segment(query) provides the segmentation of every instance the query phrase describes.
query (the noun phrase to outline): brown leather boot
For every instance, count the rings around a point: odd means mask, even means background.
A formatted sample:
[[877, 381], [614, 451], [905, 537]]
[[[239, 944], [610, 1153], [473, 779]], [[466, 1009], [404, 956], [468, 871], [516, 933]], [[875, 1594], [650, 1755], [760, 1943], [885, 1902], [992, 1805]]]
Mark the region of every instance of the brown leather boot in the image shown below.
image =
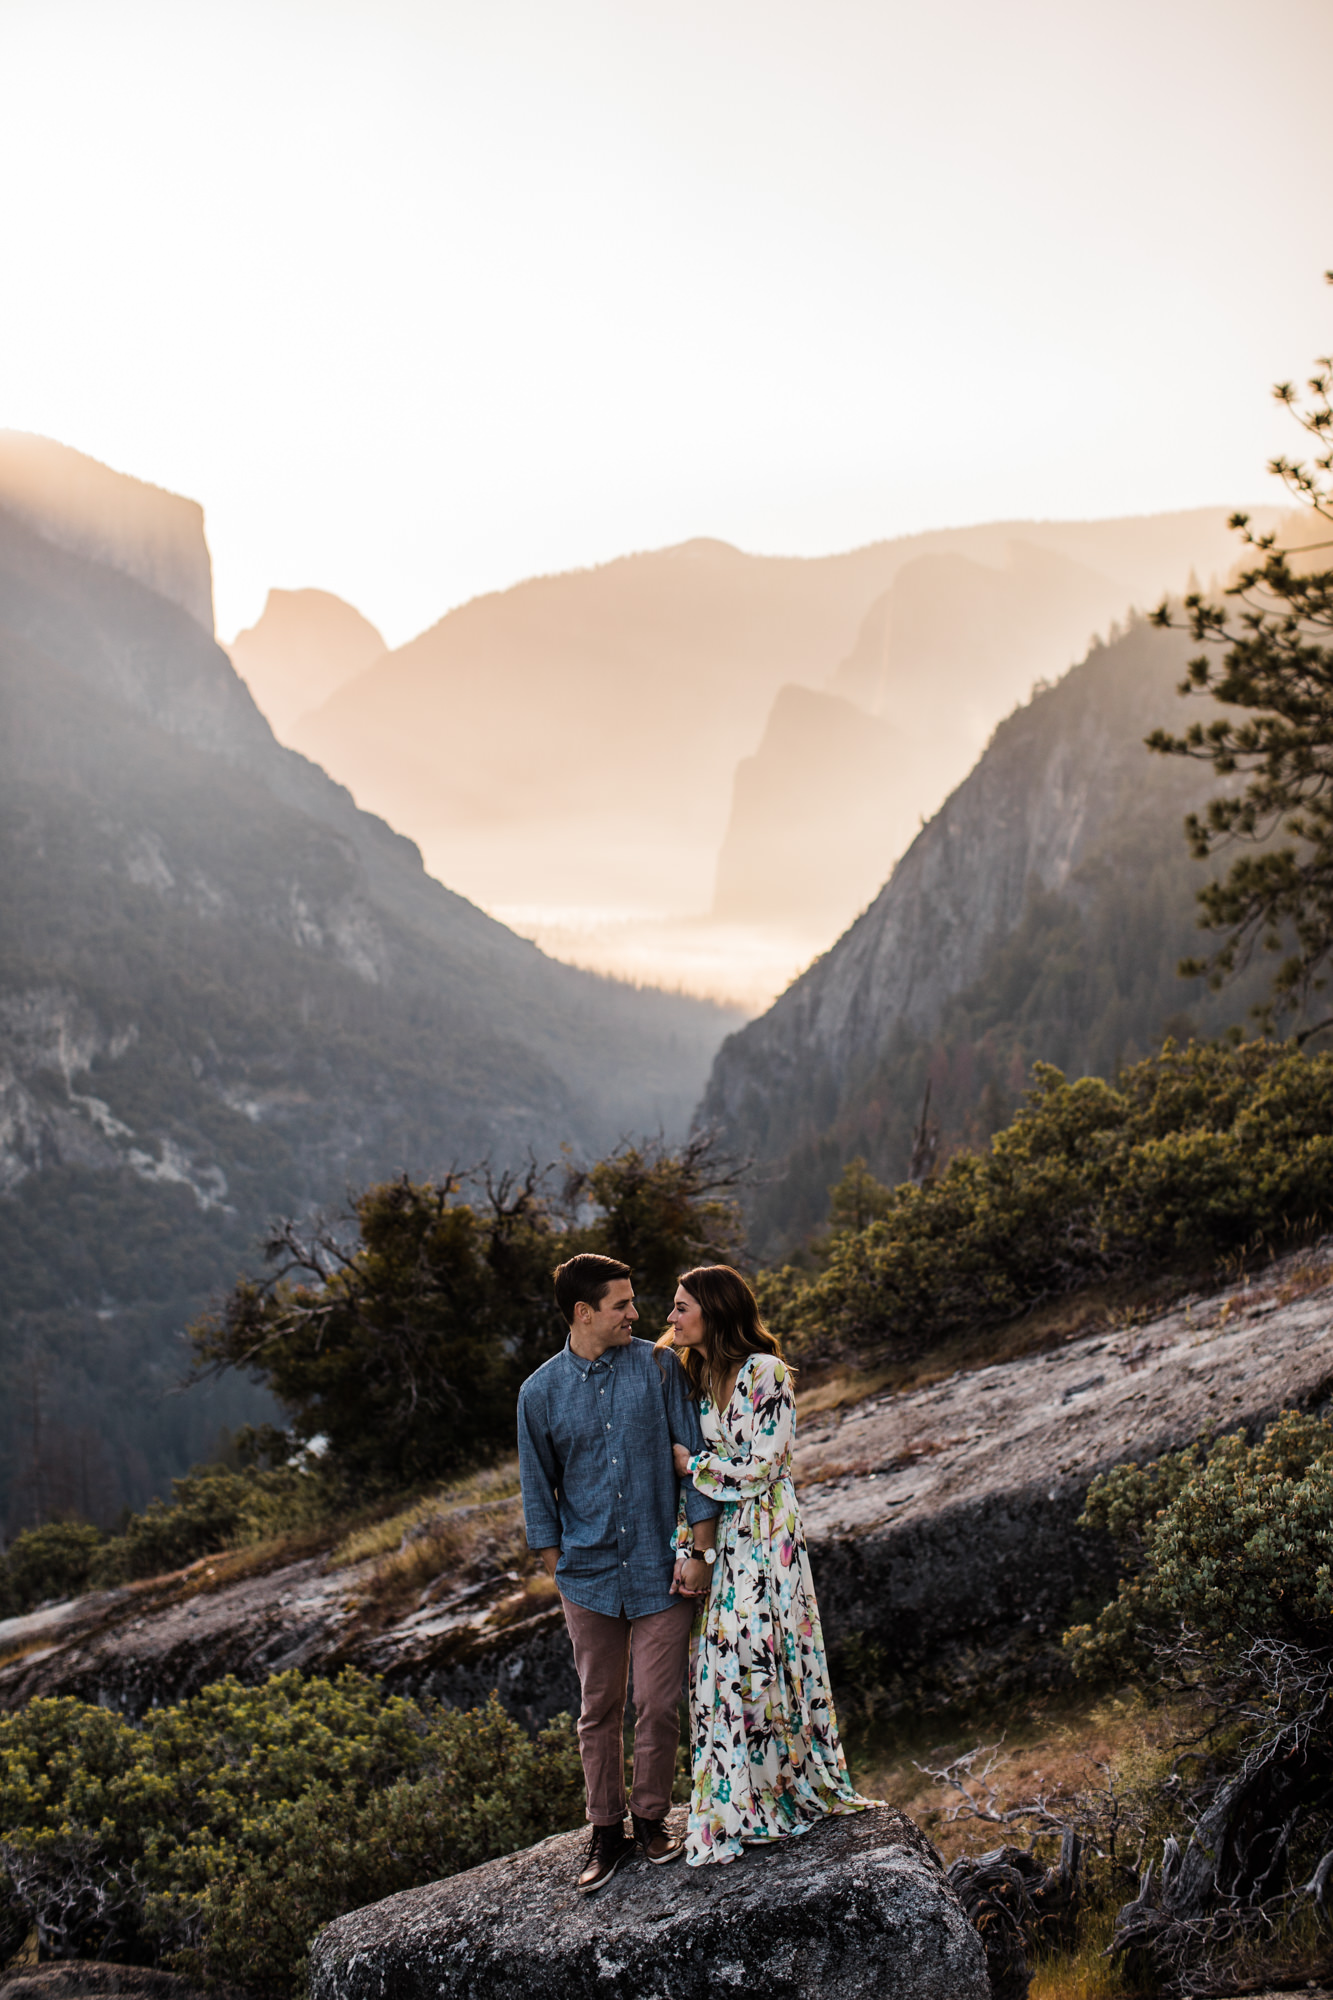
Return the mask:
[[682, 1855], [684, 1850], [683, 1840], [668, 1833], [664, 1818], [646, 1819], [634, 1814], [632, 1820], [635, 1842], [641, 1847], [646, 1858], [656, 1866], [674, 1861]]
[[633, 1852], [635, 1842], [626, 1836], [622, 1822], [609, 1825], [594, 1825], [591, 1830], [586, 1863], [578, 1879], [578, 1891], [582, 1896], [596, 1893], [605, 1886], [621, 1863]]

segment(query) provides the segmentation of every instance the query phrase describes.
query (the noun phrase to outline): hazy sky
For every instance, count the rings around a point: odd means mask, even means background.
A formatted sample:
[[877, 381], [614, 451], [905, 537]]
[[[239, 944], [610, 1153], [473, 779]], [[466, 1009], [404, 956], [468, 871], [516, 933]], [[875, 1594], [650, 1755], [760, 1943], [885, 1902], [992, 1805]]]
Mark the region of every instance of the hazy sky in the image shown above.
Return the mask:
[[1266, 391], [1333, 346], [1333, 186], [1325, 105], [1333, 35], [1330, 0], [917, 0], [311, 0], [0, 0], [0, 424], [45, 433], [205, 503], [223, 634], [254, 618], [270, 585], [321, 585], [352, 599], [396, 644], [466, 596], [532, 574], [707, 533], [760, 551], [820, 552], [915, 528], [1011, 515], [1101, 515], [1268, 494], [1261, 464], [1288, 437]]

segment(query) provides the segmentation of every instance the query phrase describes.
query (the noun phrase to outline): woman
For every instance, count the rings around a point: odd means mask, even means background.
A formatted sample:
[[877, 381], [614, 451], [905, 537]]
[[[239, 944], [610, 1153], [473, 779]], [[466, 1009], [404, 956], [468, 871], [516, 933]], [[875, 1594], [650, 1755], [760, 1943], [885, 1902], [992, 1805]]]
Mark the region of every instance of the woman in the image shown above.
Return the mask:
[[723, 1502], [711, 1588], [702, 1610], [691, 1684], [692, 1789], [685, 1858], [690, 1865], [734, 1860], [746, 1845], [805, 1832], [826, 1815], [865, 1807], [850, 1780], [831, 1702], [819, 1616], [791, 1472], [795, 1414], [792, 1379], [746, 1281], [730, 1267], [712, 1264], [686, 1273], [679, 1283], [663, 1343], [675, 1348], [698, 1398], [705, 1450], [691, 1456], [683, 1445], [672, 1448], [678, 1475], [691, 1475], [697, 1490]]

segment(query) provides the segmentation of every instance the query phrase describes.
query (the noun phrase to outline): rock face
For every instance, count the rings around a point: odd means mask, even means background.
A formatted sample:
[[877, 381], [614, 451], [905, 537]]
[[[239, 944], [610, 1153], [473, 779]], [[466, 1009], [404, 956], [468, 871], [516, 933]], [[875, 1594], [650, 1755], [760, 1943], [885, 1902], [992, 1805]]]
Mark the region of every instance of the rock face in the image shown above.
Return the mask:
[[385, 1625], [366, 1612], [370, 1565], [333, 1570], [316, 1557], [217, 1586], [207, 1560], [176, 1576], [90, 1596], [0, 1623], [0, 1705], [12, 1710], [34, 1696], [59, 1692], [140, 1717], [151, 1705], [178, 1702], [230, 1673], [251, 1686], [277, 1672], [334, 1673], [345, 1664], [382, 1677], [388, 1691], [438, 1699], [460, 1709], [480, 1705], [497, 1689], [508, 1710], [534, 1728], [561, 1711], [578, 1713], [579, 1691], [561, 1610], [548, 1599], [530, 1611], [518, 1578], [507, 1572], [474, 1583]]
[[1143, 739], [1152, 726], [1208, 717], [1198, 704], [1187, 713], [1175, 690], [1190, 648], [1182, 635], [1138, 624], [1003, 721], [974, 769], [914, 840], [869, 908], [763, 1015], [730, 1037], [719, 1049], [697, 1119], [764, 1168], [747, 1200], [752, 1251], [771, 1263], [827, 1215], [827, 1187], [858, 1153], [888, 1183], [904, 1179], [927, 1076], [946, 1141], [971, 1145], [1006, 1122], [1038, 1058], [1073, 1074], [1104, 1074], [1159, 1047], [1165, 1034], [1214, 1034], [1246, 1016], [1263, 969], [1218, 995], [1178, 977], [1180, 957], [1198, 949], [1196, 895], [1207, 873], [1189, 858], [1181, 833], [1182, 817], [1224, 787], [1208, 766], [1148, 754]]
[[1123, 1461], [1145, 1462], [1212, 1429], [1254, 1431], [1289, 1407], [1324, 1410], [1333, 1391], [1333, 1274], [1327, 1245], [1280, 1260], [1261, 1275], [1214, 1293], [1189, 1297], [1141, 1324], [1118, 1329], [1107, 1322], [1050, 1350], [957, 1376], [909, 1394], [869, 1401], [799, 1431], [796, 1474], [825, 1625], [835, 1645], [858, 1632], [880, 1649], [887, 1678], [921, 1674], [934, 1683], [1027, 1671], [1032, 1651], [1052, 1653], [1073, 1605], [1108, 1590], [1114, 1573], [1109, 1545], [1075, 1526], [1092, 1477]]
[[915, 1827], [899, 1813], [883, 1807], [832, 1821], [808, 1835], [723, 1867], [651, 1866], [635, 1855], [596, 1898], [579, 1898], [574, 1887], [585, 1842], [580, 1834], [559, 1835], [528, 1850], [343, 1917], [322, 1933], [313, 1950], [310, 2000], [532, 2000], [701, 2000], [718, 1994], [791, 2000], [988, 2000], [990, 1990], [980, 1943], [945, 1882], [937, 1856]]
[[0, 431], [0, 505], [58, 546], [122, 572], [183, 609], [212, 637], [214, 626], [211, 563], [205, 538], [203, 510], [196, 502], [116, 471], [81, 453], [46, 438], [12, 431]]
[[875, 895], [883, 879], [885, 857], [899, 850], [916, 816], [902, 812], [895, 780], [908, 754], [900, 735], [849, 701], [790, 684], [778, 692], [757, 755], [741, 760], [735, 772], [731, 816], [718, 859], [713, 915], [721, 921], [786, 923], [827, 935], [847, 922]]
[[[1129, 574], [1100, 574], [1054, 550], [1014, 541], [981, 562], [956, 551], [922, 555], [904, 565], [867, 613], [855, 646], [821, 693], [790, 685], [777, 692], [759, 748], [736, 766], [729, 826], [719, 855], [714, 914], [717, 918], [797, 925], [824, 942], [846, 927], [877, 895], [895, 858], [905, 853], [920, 827], [970, 771], [1001, 718], [1085, 653], [1090, 635], [1124, 616], [1144, 577], [1143, 564], [1129, 563]], [[1163, 546], [1146, 592], [1153, 602], [1184, 578], [1174, 549]]]
[[760, 1018], [729, 1038], [717, 1056], [700, 1117], [745, 1141], [766, 1133], [765, 1156], [772, 1157], [774, 1139], [800, 1119], [782, 1105], [806, 1106], [811, 1072], [819, 1072], [835, 1102], [898, 1026], [929, 1027], [948, 999], [974, 979], [995, 941], [1015, 929], [1033, 889], [1060, 890], [1107, 824], [1156, 780], [1170, 784], [1177, 767], [1147, 759], [1141, 739], [1160, 711], [1170, 722], [1170, 685], [1183, 653], [1179, 637], [1138, 628], [1128, 638], [1099, 652], [1002, 724], [982, 759], [913, 843], [867, 912]]

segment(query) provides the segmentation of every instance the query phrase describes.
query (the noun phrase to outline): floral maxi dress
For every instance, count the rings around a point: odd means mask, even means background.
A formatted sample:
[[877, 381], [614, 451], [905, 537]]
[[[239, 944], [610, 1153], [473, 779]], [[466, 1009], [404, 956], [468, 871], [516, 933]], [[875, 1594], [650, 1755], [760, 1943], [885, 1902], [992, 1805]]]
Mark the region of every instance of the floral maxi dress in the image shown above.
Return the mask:
[[698, 1636], [691, 1678], [692, 1792], [685, 1852], [688, 1864], [732, 1861], [748, 1845], [806, 1832], [827, 1815], [867, 1806], [851, 1783], [831, 1701], [822, 1632], [791, 1470], [796, 1413], [790, 1372], [777, 1357], [754, 1353], [742, 1364], [730, 1403], [719, 1413], [705, 1395], [699, 1409], [705, 1447], [689, 1464], [696, 1489], [724, 1503], [717, 1534], [717, 1558]]

